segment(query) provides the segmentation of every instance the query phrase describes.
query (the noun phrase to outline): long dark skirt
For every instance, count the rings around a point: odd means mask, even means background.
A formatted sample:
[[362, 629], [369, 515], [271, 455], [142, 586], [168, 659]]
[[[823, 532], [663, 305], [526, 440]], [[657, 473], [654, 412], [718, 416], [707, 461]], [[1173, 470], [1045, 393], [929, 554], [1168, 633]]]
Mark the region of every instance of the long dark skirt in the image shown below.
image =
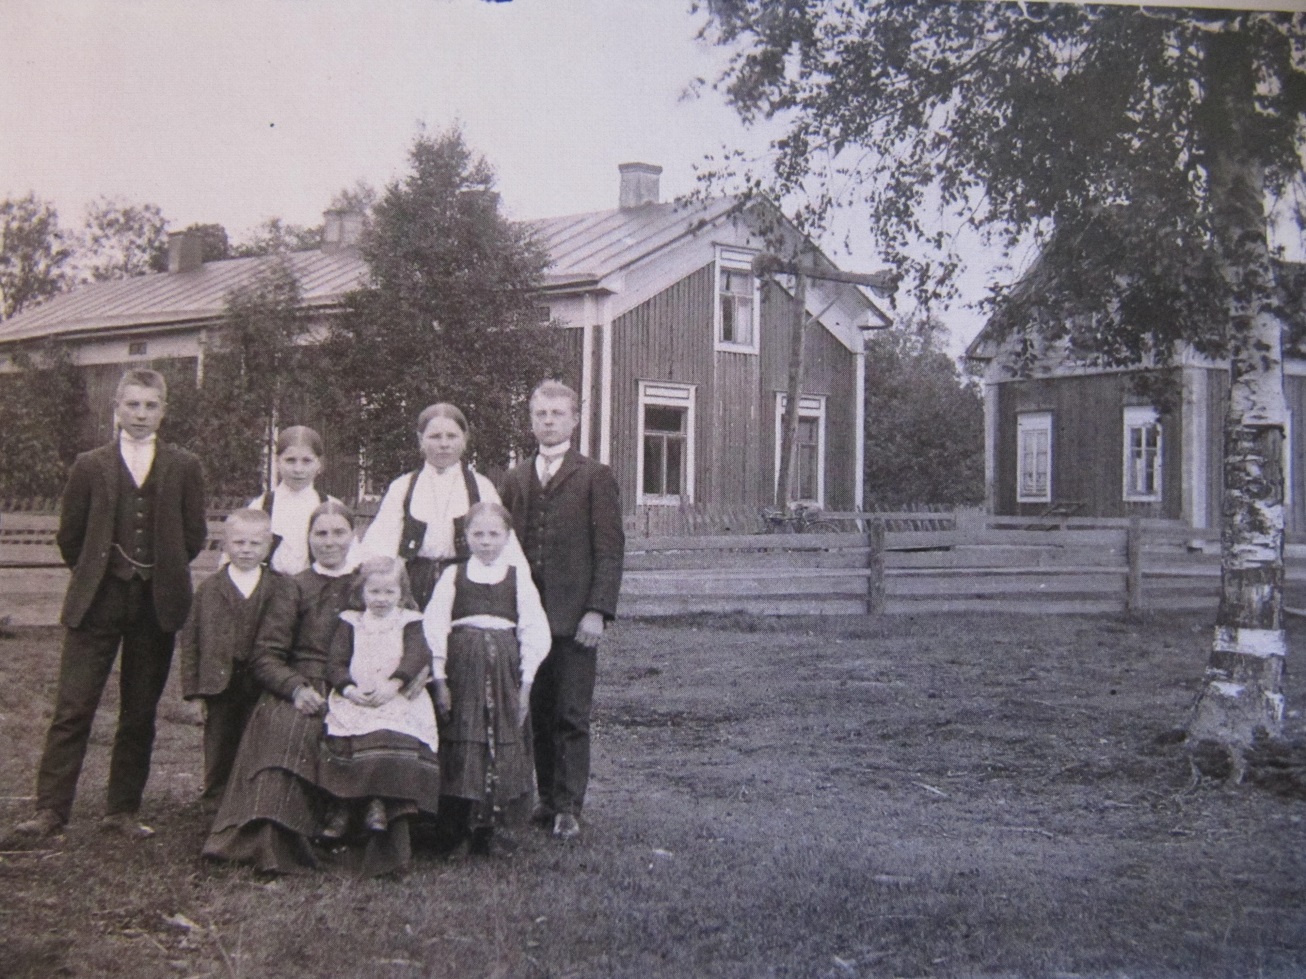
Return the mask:
[[449, 718], [441, 725], [440, 752], [442, 794], [470, 801], [469, 827], [492, 826], [512, 819], [528, 801], [533, 787], [533, 771], [524, 727], [516, 724], [520, 690], [520, 657], [515, 631], [458, 627], [451, 632], [447, 649], [446, 671], [452, 706]]
[[311, 842], [321, 831], [326, 798], [317, 785], [324, 725], [321, 716], [305, 717], [289, 701], [265, 692], [251, 713], [222, 801], [203, 849], [205, 857], [250, 864], [262, 871], [281, 873], [303, 872], [319, 866]]
[[385, 833], [360, 831], [363, 847], [357, 870], [364, 875], [371, 876], [407, 869], [412, 857], [411, 823], [418, 819], [433, 819], [439, 810], [440, 770], [438, 756], [419, 740], [397, 732], [382, 730], [352, 737], [326, 737], [320, 766], [321, 786], [342, 804], [350, 806], [357, 817], [364, 802], [377, 798], [384, 800], [389, 826]]

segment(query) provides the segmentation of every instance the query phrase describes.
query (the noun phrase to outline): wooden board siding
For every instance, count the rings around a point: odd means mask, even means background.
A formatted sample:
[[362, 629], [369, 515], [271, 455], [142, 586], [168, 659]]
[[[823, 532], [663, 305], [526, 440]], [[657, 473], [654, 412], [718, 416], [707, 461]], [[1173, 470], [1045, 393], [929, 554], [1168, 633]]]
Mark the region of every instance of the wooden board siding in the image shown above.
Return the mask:
[[1223, 473], [1223, 428], [1228, 409], [1229, 393], [1229, 371], [1222, 369], [1208, 369], [1207, 374], [1207, 468], [1206, 472], [1208, 501], [1208, 527], [1219, 529], [1222, 525]]
[[[1182, 417], [1178, 409], [1162, 416], [1162, 500], [1158, 503], [1124, 501], [1123, 496], [1123, 407], [1148, 403], [1134, 392], [1126, 373], [1104, 374], [1015, 381], [998, 385], [998, 442], [996, 454], [997, 513], [1007, 515], [1036, 515], [1055, 505], [1073, 506], [1075, 514], [1110, 517], [1138, 516], [1177, 519], [1183, 517], [1182, 480]], [[1050, 411], [1053, 418], [1052, 449], [1052, 503], [1017, 503], [1017, 416], [1023, 412]]]
[[663, 381], [692, 385], [696, 387], [695, 447], [696, 501], [715, 500], [712, 442], [714, 429], [712, 407], [716, 401], [713, 333], [714, 267], [708, 264], [613, 321], [611, 463], [619, 483], [625, 512], [635, 512], [639, 446], [639, 381]]
[[716, 396], [711, 407], [713, 460], [712, 467], [716, 496], [712, 498], [713, 505], [759, 507], [772, 501], [765, 491], [771, 467], [763, 463], [759, 429], [765, 416], [760, 403], [759, 356], [745, 353], [719, 352], [715, 357], [714, 377]]
[[[695, 386], [695, 503], [719, 506], [761, 506], [772, 502], [775, 476], [775, 395], [786, 388], [792, 297], [772, 284], [764, 287], [760, 301], [760, 355], [714, 350], [715, 269], [709, 264], [614, 321], [612, 463], [621, 486], [625, 511], [634, 513], [638, 464], [639, 381], [664, 381]], [[805, 394], [826, 396], [826, 505], [833, 509], [851, 509], [854, 497], [854, 356], [823, 328], [813, 327], [807, 334]]]
[[1285, 448], [1285, 452], [1291, 452], [1291, 456], [1287, 459], [1290, 478], [1288, 505], [1285, 510], [1285, 528], [1288, 533], [1296, 535], [1306, 531], [1306, 450], [1306, 377], [1289, 375], [1284, 377], [1284, 390], [1291, 421], [1290, 426], [1291, 444]]
[[[804, 353], [805, 367], [803, 394], [826, 396], [826, 508], [836, 510], [852, 510], [855, 482], [855, 356], [824, 328], [813, 326], [806, 332]], [[794, 301], [786, 291], [768, 282], [763, 291], [761, 305], [761, 391], [760, 410], [762, 421], [760, 444], [763, 487], [768, 501], [772, 498], [775, 479], [775, 414], [776, 394], [787, 390], [790, 342]]]

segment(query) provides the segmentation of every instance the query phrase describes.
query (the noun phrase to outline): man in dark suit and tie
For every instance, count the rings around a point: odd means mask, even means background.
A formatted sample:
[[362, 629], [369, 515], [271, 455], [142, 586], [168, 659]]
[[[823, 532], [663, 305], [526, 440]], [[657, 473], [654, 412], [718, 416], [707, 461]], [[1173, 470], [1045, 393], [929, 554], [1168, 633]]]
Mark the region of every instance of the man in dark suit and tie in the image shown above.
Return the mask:
[[151, 763], [157, 705], [168, 677], [176, 632], [187, 618], [192, 594], [189, 564], [203, 548], [207, 534], [202, 466], [195, 455], [158, 441], [156, 434], [166, 409], [166, 381], [155, 371], [142, 369], [125, 372], [115, 394], [115, 416], [120, 435], [111, 443], [77, 456], [63, 494], [57, 544], [72, 573], [60, 620], [66, 628], [53, 716], [38, 773], [35, 815], [13, 828], [15, 836], [40, 837], [58, 833], [69, 817], [96, 710], [121, 646], [119, 720], [112, 751], [102, 829], [139, 840], [153, 833], [136, 818]]
[[618, 485], [610, 469], [577, 453], [570, 441], [579, 421], [579, 399], [572, 389], [556, 381], [543, 382], [530, 399], [532, 429], [540, 445], [537, 454], [505, 475], [499, 495], [513, 516], [514, 528], [527, 557], [554, 635], [551, 650], [537, 673], [530, 698], [539, 806], [536, 821], [551, 825], [554, 837], [571, 840], [580, 834], [579, 821], [590, 768], [589, 726], [598, 647], [606, 625], [615, 615], [624, 562], [624, 535]]

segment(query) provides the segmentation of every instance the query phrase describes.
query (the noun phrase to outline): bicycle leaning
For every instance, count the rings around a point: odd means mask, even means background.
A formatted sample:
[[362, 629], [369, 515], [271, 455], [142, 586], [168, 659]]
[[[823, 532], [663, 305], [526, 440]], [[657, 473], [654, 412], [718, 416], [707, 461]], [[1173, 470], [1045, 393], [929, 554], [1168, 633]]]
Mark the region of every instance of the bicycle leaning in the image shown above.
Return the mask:
[[761, 509], [760, 514], [765, 533], [835, 533], [841, 530], [838, 521], [827, 518], [824, 510], [820, 505], [812, 503], [796, 502], [785, 507], [777, 506], [766, 506]]

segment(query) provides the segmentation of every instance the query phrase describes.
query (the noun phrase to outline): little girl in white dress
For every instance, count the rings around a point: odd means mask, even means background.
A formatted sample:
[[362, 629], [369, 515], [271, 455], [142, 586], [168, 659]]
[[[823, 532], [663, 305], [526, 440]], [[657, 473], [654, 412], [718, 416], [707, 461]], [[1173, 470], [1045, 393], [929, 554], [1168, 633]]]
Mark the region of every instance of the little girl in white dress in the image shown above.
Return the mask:
[[322, 785], [338, 802], [329, 815], [323, 836], [335, 840], [348, 834], [355, 802], [365, 802], [362, 824], [369, 833], [385, 834], [397, 818], [437, 812], [440, 787], [437, 726], [433, 702], [423, 682], [432, 657], [422, 628], [423, 615], [413, 608], [404, 564], [395, 557], [374, 557], [364, 561], [357, 573], [353, 596], [364, 608], [342, 611], [328, 658], [327, 679], [330, 686], [326, 724], [326, 748]]

